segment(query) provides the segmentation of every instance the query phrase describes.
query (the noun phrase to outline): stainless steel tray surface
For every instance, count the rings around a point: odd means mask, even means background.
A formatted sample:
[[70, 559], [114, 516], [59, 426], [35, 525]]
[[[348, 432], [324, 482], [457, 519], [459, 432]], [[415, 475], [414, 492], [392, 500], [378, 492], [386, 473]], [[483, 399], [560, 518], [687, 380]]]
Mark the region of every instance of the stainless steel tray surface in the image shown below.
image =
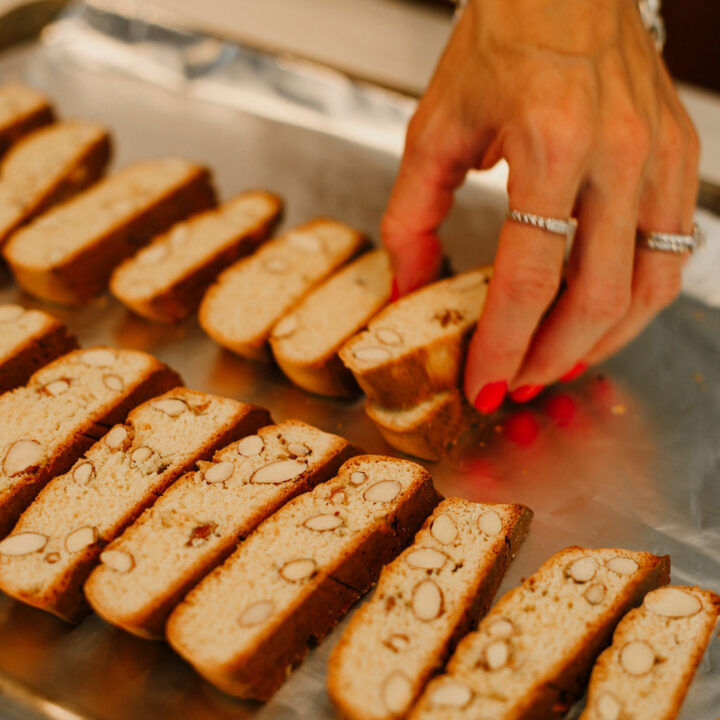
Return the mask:
[[[397, 166], [404, 125], [414, 104], [409, 99], [351, 81], [333, 71], [289, 59], [256, 53], [239, 46], [84, 5], [74, 5], [34, 43], [0, 53], [0, 80], [21, 79], [49, 92], [64, 115], [88, 117], [111, 126], [116, 142], [116, 166], [149, 156], [179, 153], [208, 163], [223, 197], [247, 187], [269, 187], [287, 198], [286, 227], [321, 213], [335, 216], [374, 235]], [[671, 555], [674, 583], [699, 584], [720, 593], [720, 312], [683, 297], [626, 350], [571, 385], [551, 388], [529, 407], [508, 408], [475, 431], [443, 461], [428, 466], [441, 492], [478, 500], [523, 502], [536, 511], [532, 528], [500, 591], [509, 590], [554, 552], [570, 544], [627, 547]], [[112, 720], [270, 718], [334, 718], [324, 687], [326, 661], [343, 625], [309, 655], [271, 702], [264, 706], [232, 700], [203, 681], [164, 644], [143, 641], [111, 628], [93, 615], [76, 627], [2, 597], [0, 606], [0, 717]], [[296, 417], [342, 435], [371, 452], [391, 452], [362, 411], [362, 403], [329, 402], [304, 393], [287, 382], [275, 367], [240, 360], [214, 346], [192, 318], [178, 328], [158, 327], [130, 315], [114, 300], [104, 298], [76, 312], [56, 310], [86, 345], [105, 343], [149, 351], [179, 370], [190, 387], [266, 405], [277, 419]], [[458, 205], [443, 231], [453, 265], [460, 270], [491, 260], [506, 201], [496, 175], [472, 181], [459, 195]], [[704, 659], [683, 708], [681, 720], [716, 720], [720, 711], [720, 642], [715, 642]], [[0, 301], [35, 305], [4, 275], [0, 281]]]

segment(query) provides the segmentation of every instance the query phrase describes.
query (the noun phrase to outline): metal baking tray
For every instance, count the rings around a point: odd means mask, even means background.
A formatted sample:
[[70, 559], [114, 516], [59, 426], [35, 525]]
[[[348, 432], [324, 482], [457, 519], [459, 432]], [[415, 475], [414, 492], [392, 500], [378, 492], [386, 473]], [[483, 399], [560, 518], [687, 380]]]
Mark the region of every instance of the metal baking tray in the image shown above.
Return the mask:
[[[116, 166], [149, 156], [180, 153], [210, 165], [223, 198], [245, 187], [269, 187], [287, 198], [286, 227], [321, 213], [337, 217], [374, 236], [397, 167], [405, 123], [413, 107], [412, 99], [350, 79], [328, 68], [255, 50], [116, 11], [112, 7], [77, 4], [46, 26], [38, 39], [0, 52], [0, 80], [19, 79], [43, 89], [56, 100], [62, 115], [92, 118], [113, 128]], [[570, 385], [551, 388], [529, 407], [508, 408], [471, 433], [444, 461], [428, 465], [441, 492], [478, 500], [523, 502], [536, 511], [531, 530], [501, 589], [503, 593], [535, 570], [547, 556], [569, 544], [625, 547], [672, 555], [673, 582], [698, 584], [720, 593], [720, 312], [683, 297], [653, 323], [642, 337], [610, 361]], [[0, 597], [0, 717], [110, 720], [190, 717], [196, 720], [334, 718], [325, 690], [325, 665], [343, 624], [314, 651], [266, 706], [236, 701], [209, 686], [163, 644], [139, 640], [90, 617], [77, 627]], [[329, 402], [296, 390], [274, 367], [241, 360], [221, 350], [201, 332], [194, 317], [177, 328], [152, 325], [131, 315], [112, 299], [103, 298], [77, 311], [56, 311], [86, 345], [105, 343], [149, 351], [179, 370], [190, 387], [266, 405], [277, 419], [296, 417], [342, 435], [371, 452], [391, 452], [362, 411], [362, 403]], [[505, 203], [502, 169], [468, 183], [443, 231], [449, 256], [458, 271], [491, 259]], [[720, 642], [715, 642], [704, 658], [681, 714], [682, 720], [715, 720], [720, 712]], [[35, 303], [19, 293], [5, 273], [0, 280], [0, 302]], [[28, 29], [16, 10], [11, 23], [0, 21], [0, 38]], [[127, 14], [142, 4], [125, 3], [117, 7]]]

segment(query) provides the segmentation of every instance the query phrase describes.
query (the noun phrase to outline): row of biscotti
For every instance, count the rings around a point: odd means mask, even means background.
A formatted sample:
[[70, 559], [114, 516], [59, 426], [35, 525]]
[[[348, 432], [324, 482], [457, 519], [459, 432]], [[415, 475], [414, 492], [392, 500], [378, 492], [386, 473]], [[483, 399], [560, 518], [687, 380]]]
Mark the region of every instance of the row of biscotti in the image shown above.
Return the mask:
[[[388, 257], [380, 251], [370, 252], [335, 274], [336, 270], [365, 247], [365, 239], [343, 224], [321, 218], [287, 233], [253, 256], [230, 267], [208, 293], [201, 309], [201, 323], [216, 340], [237, 353], [256, 358], [268, 358], [268, 338], [280, 366], [295, 383], [310, 391], [333, 396], [351, 396], [358, 390], [351, 369], [366, 390], [379, 382], [378, 388], [369, 392], [368, 412], [393, 446], [430, 459], [439, 455], [467, 426], [471, 413], [454, 387], [461, 354], [457, 345], [479, 313], [478, 291], [465, 293], [467, 303], [452, 296], [456, 281], [445, 284], [381, 315], [380, 349], [371, 347], [339, 357], [338, 350], [389, 301], [391, 278]], [[161, 321], [179, 321], [195, 310], [207, 288], [223, 268], [265, 241], [282, 214], [282, 201], [268, 192], [245, 192], [217, 208], [206, 170], [184, 160], [167, 159], [135, 164], [115, 174], [16, 233], [4, 253], [21, 286], [44, 299], [72, 304], [84, 302], [104, 289], [109, 279], [113, 293], [138, 314]], [[7, 197], [5, 237], [51, 204], [72, 194], [97, 179], [108, 156], [107, 134], [91, 125], [66, 123], [30, 135], [7, 159], [0, 175], [0, 212], [3, 194]], [[416, 338], [406, 338], [406, 322], [422, 324]], [[387, 365], [390, 353], [390, 373], [377, 372], [375, 366]], [[417, 375], [418, 360], [428, 366]], [[20, 207], [28, 208], [20, 218], [16, 215]], [[137, 247], [148, 246], [129, 259]]]
[[[145, 353], [100, 347], [72, 352], [37, 372], [26, 386], [0, 396], [0, 407], [6, 422], [0, 430], [3, 487], [0, 496], [0, 525], [5, 538], [0, 544], [0, 584], [5, 591], [23, 601], [74, 622], [87, 611], [81, 587], [99, 558], [112, 572], [107, 579], [99, 570], [92, 582], [97, 605], [119, 624], [141, 635], [162, 635], [164, 618], [189, 587], [233, 549], [236, 543], [283, 503], [334, 474], [345, 459], [358, 452], [343, 439], [290, 419], [274, 427], [267, 410], [180, 387], [178, 375]], [[112, 546], [106, 547], [151, 504], [152, 508]], [[114, 586], [111, 602], [102, 599], [108, 582]], [[162, 573], [154, 566], [168, 562]], [[198, 463], [199, 469], [181, 477]]]
[[110, 137], [106, 129], [94, 123], [78, 120], [54, 121], [55, 114], [46, 97], [30, 87], [16, 84], [0, 85], [0, 191], [0, 248], [4, 245], [15, 231], [55, 205], [69, 198], [95, 183], [103, 174], [111, 153]]
[[[445, 501], [416, 538], [415, 544], [384, 570], [373, 598], [355, 614], [330, 658], [328, 689], [342, 716], [351, 720], [388, 720], [399, 717], [428, 720], [528, 720], [562, 718], [581, 696], [592, 670], [588, 701], [582, 720], [674, 720], [720, 615], [720, 596], [694, 587], [661, 587], [669, 581], [669, 558], [625, 550], [570, 547], [548, 559], [535, 574], [502, 598], [480, 622], [478, 628], [461, 640], [442, 674], [430, 681], [431, 676], [441, 670], [453, 643], [471, 619], [463, 616], [472, 605], [474, 585], [467, 576], [488, 574], [488, 549], [478, 546], [477, 534], [502, 546], [507, 518], [498, 507], [476, 509]], [[465, 566], [470, 559], [480, 562], [476, 570]]]

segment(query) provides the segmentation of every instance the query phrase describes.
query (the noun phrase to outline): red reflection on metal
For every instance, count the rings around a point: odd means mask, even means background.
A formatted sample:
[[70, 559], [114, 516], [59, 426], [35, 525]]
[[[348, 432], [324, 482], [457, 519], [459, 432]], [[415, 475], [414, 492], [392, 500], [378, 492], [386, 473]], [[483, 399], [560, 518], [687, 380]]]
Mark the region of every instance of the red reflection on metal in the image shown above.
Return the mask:
[[545, 408], [548, 414], [558, 426], [564, 427], [570, 424], [575, 416], [577, 408], [575, 401], [570, 395], [562, 393], [555, 395], [548, 399]]
[[539, 433], [539, 424], [533, 413], [527, 409], [513, 414], [506, 420], [504, 428], [507, 438], [511, 441], [519, 445], [528, 445], [535, 441]]

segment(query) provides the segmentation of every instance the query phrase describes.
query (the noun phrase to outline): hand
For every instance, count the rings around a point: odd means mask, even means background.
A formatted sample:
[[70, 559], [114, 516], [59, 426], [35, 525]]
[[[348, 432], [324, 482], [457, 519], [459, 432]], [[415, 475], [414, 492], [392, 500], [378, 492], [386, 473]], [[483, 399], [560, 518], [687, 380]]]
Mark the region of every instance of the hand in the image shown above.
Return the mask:
[[636, 230], [690, 233], [697, 192], [698, 138], [632, 0], [470, 0], [409, 125], [403, 159], [382, 224], [382, 238], [392, 258], [398, 290], [402, 295], [435, 278], [441, 264], [441, 246], [436, 232], [452, 205], [453, 194], [471, 168], [487, 169], [504, 157], [509, 165], [509, 207], [555, 218], [578, 217], [578, 227], [565, 274], [566, 287], [558, 298], [566, 242], [563, 237], [507, 220], [502, 229], [486, 304], [471, 342], [466, 364], [465, 389], [469, 400], [485, 413], [498, 408], [508, 387], [516, 401], [527, 401], [549, 383], [575, 374], [618, 350], [679, 294], [685, 256], [635, 248]]

